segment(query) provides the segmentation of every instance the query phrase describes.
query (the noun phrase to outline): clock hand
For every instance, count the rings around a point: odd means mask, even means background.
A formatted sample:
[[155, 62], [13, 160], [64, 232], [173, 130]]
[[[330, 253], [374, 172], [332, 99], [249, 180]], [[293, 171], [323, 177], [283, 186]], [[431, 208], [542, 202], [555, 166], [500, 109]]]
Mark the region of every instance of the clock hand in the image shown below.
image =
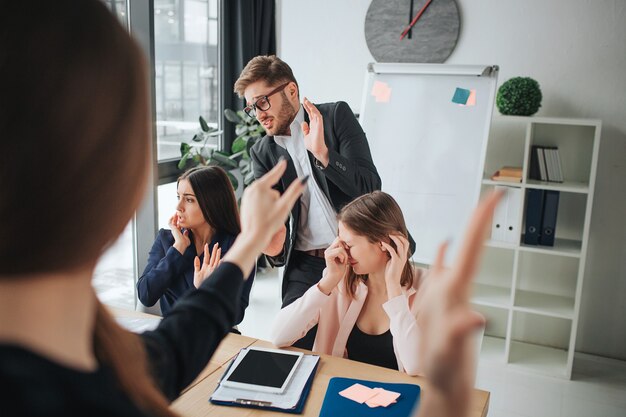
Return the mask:
[[[410, 4], [409, 21], [409, 26], [411, 23], [413, 14], [414, 6], [414, 0], [411, 0]], [[412, 29], [409, 29], [408, 34], [408, 38], [411, 39], [412, 37]]]
[[415, 24], [432, 1], [433, 0], [428, 0], [425, 4], [419, 11], [415, 17], [411, 22], [407, 28], [405, 28], [401, 35], [400, 40], [404, 39], [404, 38], [411, 29]]

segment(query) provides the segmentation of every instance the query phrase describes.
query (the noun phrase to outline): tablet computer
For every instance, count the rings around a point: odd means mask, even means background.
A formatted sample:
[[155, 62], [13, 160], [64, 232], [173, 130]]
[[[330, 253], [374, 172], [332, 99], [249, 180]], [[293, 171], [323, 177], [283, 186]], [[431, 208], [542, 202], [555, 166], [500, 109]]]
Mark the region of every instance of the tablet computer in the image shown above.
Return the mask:
[[257, 391], [275, 393], [283, 393], [294, 374], [302, 358], [303, 353], [273, 349], [269, 349], [250, 347], [241, 351], [225, 377], [220, 384], [227, 387]]

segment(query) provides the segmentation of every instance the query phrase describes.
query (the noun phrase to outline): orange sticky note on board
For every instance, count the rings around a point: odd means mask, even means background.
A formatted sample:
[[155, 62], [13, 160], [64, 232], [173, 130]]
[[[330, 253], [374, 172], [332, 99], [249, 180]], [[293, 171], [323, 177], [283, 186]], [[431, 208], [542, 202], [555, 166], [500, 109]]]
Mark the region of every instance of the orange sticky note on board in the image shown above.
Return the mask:
[[470, 92], [470, 94], [467, 101], [465, 105], [468, 106], [472, 106], [476, 105], [476, 91], [475, 89], [471, 89]]
[[339, 392], [339, 395], [359, 403], [362, 404], [377, 394], [375, 390], [360, 384], [356, 383], [355, 384]]

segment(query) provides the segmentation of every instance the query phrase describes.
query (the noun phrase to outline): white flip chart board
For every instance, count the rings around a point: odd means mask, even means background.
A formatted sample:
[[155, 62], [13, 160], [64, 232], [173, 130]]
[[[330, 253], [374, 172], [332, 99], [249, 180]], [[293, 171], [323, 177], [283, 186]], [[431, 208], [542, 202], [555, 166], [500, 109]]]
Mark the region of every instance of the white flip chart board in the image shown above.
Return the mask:
[[374, 162], [382, 179], [382, 190], [392, 195], [401, 206], [409, 230], [416, 242], [416, 250], [412, 259], [416, 262], [429, 264], [433, 261], [439, 244], [447, 239], [451, 241], [447, 261], [457, 252], [461, 237], [471, 213], [479, 198], [485, 154], [495, 96], [498, 67], [491, 65], [402, 64], [370, 64], [366, 75], [360, 113], [360, 122], [367, 135]]

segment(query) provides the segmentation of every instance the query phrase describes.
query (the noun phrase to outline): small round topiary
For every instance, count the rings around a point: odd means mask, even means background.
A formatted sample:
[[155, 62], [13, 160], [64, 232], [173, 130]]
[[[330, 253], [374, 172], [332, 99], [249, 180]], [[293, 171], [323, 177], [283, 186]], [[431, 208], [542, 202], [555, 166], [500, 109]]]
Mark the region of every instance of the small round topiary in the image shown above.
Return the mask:
[[502, 84], [497, 93], [496, 102], [497, 107], [501, 114], [506, 115], [512, 115], [529, 116], [535, 114], [541, 106], [542, 94], [538, 82], [530, 77], [516, 77], [508, 80]]

